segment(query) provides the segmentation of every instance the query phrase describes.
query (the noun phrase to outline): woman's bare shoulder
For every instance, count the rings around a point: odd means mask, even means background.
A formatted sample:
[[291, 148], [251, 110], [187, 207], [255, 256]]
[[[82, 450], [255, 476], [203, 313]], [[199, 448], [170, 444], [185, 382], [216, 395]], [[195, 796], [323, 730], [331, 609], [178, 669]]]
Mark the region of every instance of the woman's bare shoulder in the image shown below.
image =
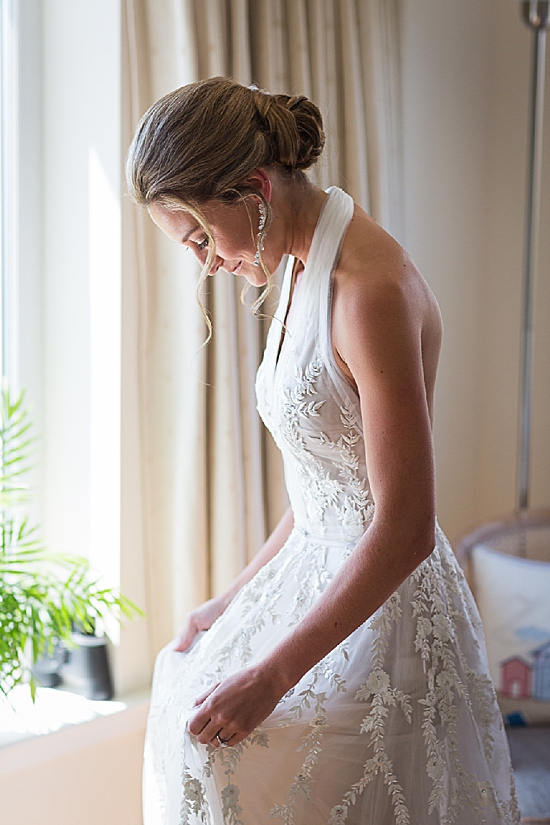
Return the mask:
[[393, 304], [403, 304], [409, 315], [417, 320], [422, 328], [432, 326], [434, 330], [441, 327], [441, 318], [437, 302], [429, 286], [403, 247], [372, 218], [357, 205], [344, 239], [338, 263], [333, 275], [335, 300], [344, 302], [352, 317], [356, 311], [363, 312], [367, 310], [378, 312]]
[[430, 409], [442, 336], [442, 323], [438, 304], [430, 288], [408, 255], [399, 243], [357, 206], [344, 240], [338, 263], [333, 275], [332, 340], [334, 357], [345, 375], [357, 385], [359, 371], [366, 375], [371, 369], [387, 369], [386, 359], [412, 372], [414, 362], [419, 366], [426, 388]]

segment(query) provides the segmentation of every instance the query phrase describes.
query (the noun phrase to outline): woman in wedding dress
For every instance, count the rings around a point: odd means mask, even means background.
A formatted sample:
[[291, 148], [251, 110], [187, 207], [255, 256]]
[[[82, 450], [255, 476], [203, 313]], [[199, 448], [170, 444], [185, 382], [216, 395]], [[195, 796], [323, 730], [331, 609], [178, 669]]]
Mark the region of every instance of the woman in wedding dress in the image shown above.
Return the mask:
[[505, 733], [488, 672], [480, 620], [468, 587], [435, 517], [432, 430], [433, 395], [442, 323], [434, 296], [403, 249], [340, 189], [320, 190], [303, 174], [322, 153], [324, 138], [319, 110], [306, 98], [270, 94], [220, 77], [178, 89], [160, 100], [143, 117], [130, 150], [127, 175], [131, 193], [168, 237], [194, 250], [207, 277], [221, 269], [266, 288], [283, 255], [291, 255], [257, 379], [258, 410], [282, 451], [291, 507], [254, 559], [229, 590], [191, 613], [182, 634], [159, 654], [155, 671], [144, 766], [145, 825], [265, 825], [270, 821], [293, 825], [515, 825], [520, 821]]

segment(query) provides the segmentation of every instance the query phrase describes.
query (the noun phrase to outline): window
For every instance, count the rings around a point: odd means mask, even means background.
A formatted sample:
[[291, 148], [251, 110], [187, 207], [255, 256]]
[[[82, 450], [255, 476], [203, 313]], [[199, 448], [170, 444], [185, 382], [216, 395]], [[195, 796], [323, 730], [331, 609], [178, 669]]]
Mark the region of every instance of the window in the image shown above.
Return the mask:
[[[55, 550], [86, 556], [108, 586], [120, 586], [128, 596], [143, 605], [141, 568], [138, 561], [140, 535], [131, 522], [140, 524], [139, 491], [131, 472], [122, 468], [123, 434], [132, 431], [135, 443], [138, 439], [131, 405], [122, 420], [123, 376], [122, 372], [121, 137], [121, 0], [96, 0], [92, 3], [61, 0], [1, 0], [2, 53], [2, 164], [1, 243], [2, 265], [2, 364], [13, 388], [25, 387], [39, 436], [40, 460], [32, 482], [38, 492], [36, 510], [30, 515], [43, 524], [46, 542]], [[149, 664], [145, 652], [145, 622], [130, 626], [116, 655], [115, 668], [119, 693], [140, 688], [148, 681]], [[129, 511], [127, 538], [122, 523], [122, 500]], [[123, 473], [129, 481], [124, 490]]]

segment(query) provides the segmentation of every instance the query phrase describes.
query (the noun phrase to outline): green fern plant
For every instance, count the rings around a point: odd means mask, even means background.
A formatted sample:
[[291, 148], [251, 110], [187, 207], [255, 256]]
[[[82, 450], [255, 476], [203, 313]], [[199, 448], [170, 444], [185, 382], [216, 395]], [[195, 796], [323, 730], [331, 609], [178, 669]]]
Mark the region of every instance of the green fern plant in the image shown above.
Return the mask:
[[31, 668], [40, 657], [53, 653], [55, 643], [64, 642], [70, 646], [71, 633], [75, 626], [92, 633], [96, 621], [112, 618], [132, 617], [143, 614], [132, 602], [113, 589], [102, 587], [98, 576], [91, 571], [85, 558], [49, 553], [38, 537], [38, 527], [30, 524], [24, 506], [29, 497], [29, 486], [25, 482], [33, 451], [32, 425], [28, 410], [24, 405], [24, 392], [13, 400], [4, 380], [0, 398], [0, 692], [6, 695], [18, 683], [28, 680], [33, 698], [37, 689]]

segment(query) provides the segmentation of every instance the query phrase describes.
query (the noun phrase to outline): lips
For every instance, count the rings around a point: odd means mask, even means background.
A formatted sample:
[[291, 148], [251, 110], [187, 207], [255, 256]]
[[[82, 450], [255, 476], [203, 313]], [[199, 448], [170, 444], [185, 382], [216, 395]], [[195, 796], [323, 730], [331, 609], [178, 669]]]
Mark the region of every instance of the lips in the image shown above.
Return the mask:
[[242, 265], [242, 261], [241, 261], [231, 270], [231, 274], [238, 275], [240, 272]]

